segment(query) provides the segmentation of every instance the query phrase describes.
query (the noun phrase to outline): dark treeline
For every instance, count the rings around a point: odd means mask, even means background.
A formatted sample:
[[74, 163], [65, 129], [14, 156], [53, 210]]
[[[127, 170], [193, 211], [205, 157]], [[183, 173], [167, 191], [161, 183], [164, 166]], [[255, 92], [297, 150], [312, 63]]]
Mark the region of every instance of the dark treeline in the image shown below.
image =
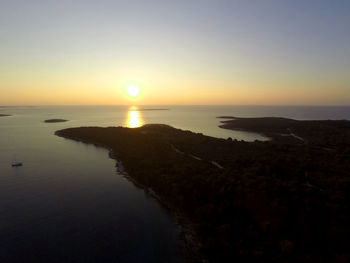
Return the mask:
[[243, 129], [263, 133], [275, 139], [263, 142], [257, 141], [253, 142], [219, 139], [177, 129], [164, 125], [146, 125], [138, 129], [85, 127], [67, 129], [56, 132], [57, 135], [87, 143], [93, 143], [112, 149], [117, 159], [121, 160], [130, 176], [147, 187], [151, 187], [158, 195], [178, 209], [192, 222], [192, 226], [199, 238], [202, 252], [210, 262], [347, 262], [350, 258], [349, 206], [350, 202], [350, 121], [324, 121], [300, 122], [292, 120], [268, 118], [266, 119], [244, 119], [241, 126], [236, 120], [225, 123], [226, 128]]

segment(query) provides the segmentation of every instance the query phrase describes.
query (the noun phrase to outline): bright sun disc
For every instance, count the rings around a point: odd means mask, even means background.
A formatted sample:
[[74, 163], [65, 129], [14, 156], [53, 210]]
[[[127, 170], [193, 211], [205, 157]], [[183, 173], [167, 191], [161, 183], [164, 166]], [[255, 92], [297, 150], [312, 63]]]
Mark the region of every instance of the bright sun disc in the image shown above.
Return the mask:
[[134, 85], [131, 85], [127, 88], [127, 92], [130, 97], [136, 98], [139, 94], [139, 89], [138, 87]]

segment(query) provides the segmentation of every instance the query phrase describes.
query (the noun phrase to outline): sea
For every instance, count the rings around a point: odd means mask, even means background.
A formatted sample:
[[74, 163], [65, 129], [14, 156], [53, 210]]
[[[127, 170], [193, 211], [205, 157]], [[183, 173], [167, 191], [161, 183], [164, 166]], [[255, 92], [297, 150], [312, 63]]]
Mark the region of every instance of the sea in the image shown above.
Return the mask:
[[[343, 106], [171, 106], [24, 106], [0, 107], [0, 114], [7, 114], [12, 116], [0, 117], [0, 262], [122, 262], [181, 262], [183, 257], [179, 239], [180, 229], [174, 217], [144, 191], [116, 171], [115, 160], [111, 159], [106, 149], [61, 138], [54, 135], [55, 130], [71, 127], [92, 126], [123, 126], [132, 128], [151, 123], [163, 123], [178, 128], [215, 137], [251, 141], [268, 139], [259, 134], [221, 129], [219, 116], [250, 117], [284, 117], [302, 120], [315, 119], [350, 119], [350, 107]], [[44, 123], [48, 119], [66, 119], [68, 122], [52, 123]], [[15, 159], [23, 163], [22, 167], [12, 168], [11, 163]]]

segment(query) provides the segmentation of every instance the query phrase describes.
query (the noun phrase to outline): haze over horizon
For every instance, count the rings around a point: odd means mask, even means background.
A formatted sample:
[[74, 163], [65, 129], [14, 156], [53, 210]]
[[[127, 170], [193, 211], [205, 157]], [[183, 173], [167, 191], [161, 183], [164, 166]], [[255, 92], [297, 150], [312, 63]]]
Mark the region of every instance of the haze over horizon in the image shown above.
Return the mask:
[[[225, 0], [213, 1], [204, 0], [200, 1], [114, 1], [110, 0], [92, 1], [50, 1], [36, 0], [30, 1], [2, 0], [0, 8], [0, 105], [126, 105], [130, 104], [149, 105], [183, 104], [292, 105], [350, 105], [350, 1], [336, 1], [317, 0], [306, 1], [229, 1]], [[132, 85], [138, 86], [140, 95], [128, 97], [127, 89]]]

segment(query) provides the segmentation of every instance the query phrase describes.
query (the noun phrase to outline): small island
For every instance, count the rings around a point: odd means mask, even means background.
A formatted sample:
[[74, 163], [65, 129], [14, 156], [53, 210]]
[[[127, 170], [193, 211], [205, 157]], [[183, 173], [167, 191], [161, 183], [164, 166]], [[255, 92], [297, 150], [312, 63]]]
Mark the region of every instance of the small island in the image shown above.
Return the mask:
[[143, 109], [139, 109], [139, 111], [167, 111], [171, 109], [166, 108], [141, 108]]
[[46, 123], [55, 123], [66, 122], [69, 120], [61, 119], [50, 119], [43, 121]]
[[[345, 262], [350, 259], [349, 247], [350, 243], [350, 194], [350, 121], [302, 121], [280, 118], [237, 118], [231, 118], [223, 122], [222, 128], [244, 130], [262, 133], [272, 140], [249, 142], [216, 138], [178, 129], [165, 125], [148, 125], [138, 128], [110, 127], [106, 128], [92, 127], [71, 128], [57, 131], [55, 135], [74, 140], [97, 145], [110, 149], [112, 157], [117, 160], [117, 166], [135, 182], [146, 189], [172, 211], [180, 214], [191, 223], [186, 224], [193, 230], [194, 235], [183, 234], [182, 238], [189, 247], [203, 255], [210, 262]], [[202, 262], [198, 258], [189, 262]]]

